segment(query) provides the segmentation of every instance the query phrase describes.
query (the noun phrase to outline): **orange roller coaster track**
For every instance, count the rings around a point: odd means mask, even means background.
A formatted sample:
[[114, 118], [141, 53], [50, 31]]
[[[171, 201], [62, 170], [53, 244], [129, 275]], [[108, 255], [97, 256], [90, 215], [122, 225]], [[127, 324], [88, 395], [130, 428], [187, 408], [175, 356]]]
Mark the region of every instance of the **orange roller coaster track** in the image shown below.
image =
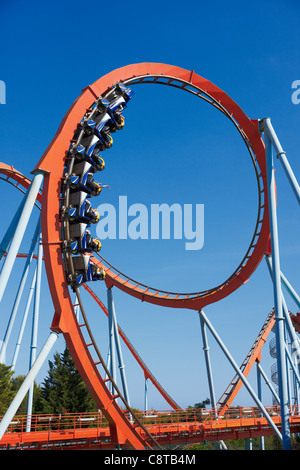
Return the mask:
[[[132, 344], [120, 326], [118, 326], [120, 336], [142, 369], [146, 379], [150, 379], [153, 384], [173, 409], [180, 409], [180, 407], [166, 391], [154, 376]], [[30, 187], [31, 180], [11, 166], [0, 162], [0, 179], [14, 186], [23, 193]], [[88, 292], [100, 307], [104, 313], [108, 316], [108, 312], [107, 308], [101, 300], [91, 288], [87, 284], [83, 284], [84, 289]], [[41, 191], [37, 197], [37, 206], [40, 210], [41, 195]], [[26, 253], [20, 253], [17, 257], [27, 257]]]
[[[220, 285], [208, 290], [194, 293], [173, 293], [150, 287], [132, 279], [113, 266], [102, 257], [100, 263], [106, 267], [106, 282], [109, 287], [114, 285], [129, 294], [142, 300], [168, 307], [188, 308], [198, 310], [227, 296], [247, 281], [264, 256], [269, 238], [269, 226], [268, 213], [265, 209], [267, 204], [266, 183], [265, 150], [257, 122], [249, 119], [236, 103], [224, 92], [207, 80], [192, 72], [176, 67], [163, 64], [142, 63], [128, 66], [118, 69], [106, 75], [84, 89], [82, 93], [74, 103], [66, 115], [54, 138], [35, 169], [45, 171], [44, 194], [44, 199], [42, 215], [42, 223], [46, 256], [51, 290], [60, 312], [61, 306], [57, 295], [58, 291], [55, 280], [60, 270], [60, 285], [66, 284], [63, 269], [58, 269], [57, 263], [58, 258], [55, 248], [51, 250], [46, 248], [48, 239], [51, 244], [59, 243], [59, 226], [58, 222], [59, 206], [58, 202], [65, 159], [74, 136], [74, 132], [78, 124], [99, 96], [106, 96], [110, 91], [113, 85], [119, 81], [126, 85], [152, 83], [172, 86], [194, 94], [208, 102], [230, 119], [239, 132], [249, 151], [254, 167], [258, 185], [259, 206], [256, 225], [252, 239], [243, 259], [233, 274]], [[59, 313], [55, 319], [59, 323]], [[57, 198], [52, 197], [56, 194]]]
[[[214, 107], [231, 121], [241, 136], [249, 152], [256, 176], [258, 192], [258, 214], [251, 242], [241, 262], [232, 275], [221, 284], [208, 290], [191, 293], [174, 293], [155, 289], [133, 280], [100, 256], [100, 260], [92, 257], [93, 263], [105, 268], [107, 288], [114, 286], [138, 299], [162, 306], [200, 310], [206, 305], [216, 302], [232, 293], [248, 280], [259, 264], [267, 249], [269, 237], [269, 221], [267, 207], [265, 148], [258, 127], [258, 122], [248, 118], [238, 105], [221, 89], [195, 73], [178, 67], [162, 64], [142, 63], [123, 67], [107, 74], [89, 86], [85, 88], [66, 114], [56, 134], [32, 173], [44, 173], [43, 191], [38, 195], [41, 202], [41, 218], [45, 266], [52, 299], [55, 311], [51, 327], [52, 330], [63, 334], [74, 361], [94, 400], [105, 416], [109, 424], [112, 441], [121, 444], [126, 444], [138, 449], [143, 449], [154, 439], [144, 430], [147, 436], [142, 438], [136, 427], [143, 427], [137, 417], [132, 414], [135, 424], [130, 421], [127, 414], [117, 404], [116, 398], [120, 397], [127, 409], [129, 407], [106, 367], [86, 321], [85, 325], [91, 338], [91, 343], [87, 345], [82, 332], [82, 327], [76, 320], [65, 270], [66, 262], [72, 267], [72, 257], [65, 259], [62, 247], [61, 230], [63, 225], [68, 234], [68, 224], [61, 220], [60, 205], [64, 171], [71, 143], [74, 141], [78, 124], [90, 113], [99, 97], [108, 97], [116, 83], [121, 83], [127, 86], [151, 83], [172, 86], [192, 94], [204, 100]], [[87, 319], [77, 287], [76, 292], [84, 320]], [[107, 386], [107, 380], [112, 383], [116, 393], [112, 395]], [[98, 368], [99, 363], [109, 378], [104, 380]], [[92, 355], [90, 345], [94, 346], [98, 358], [96, 362]]]

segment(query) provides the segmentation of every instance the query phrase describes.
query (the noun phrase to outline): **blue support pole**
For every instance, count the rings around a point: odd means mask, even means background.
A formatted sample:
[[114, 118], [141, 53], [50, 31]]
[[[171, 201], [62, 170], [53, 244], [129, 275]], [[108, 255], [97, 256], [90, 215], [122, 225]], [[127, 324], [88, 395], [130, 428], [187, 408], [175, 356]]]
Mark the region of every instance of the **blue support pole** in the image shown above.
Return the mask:
[[37, 267], [36, 265], [31, 285], [28, 296], [25, 309], [23, 316], [21, 326], [19, 332], [18, 338], [16, 344], [12, 362], [12, 367], [14, 371], [15, 367], [17, 360], [24, 332], [25, 327], [27, 320], [28, 314], [30, 307], [34, 291], [35, 291], [36, 280], [37, 272]]
[[[281, 289], [281, 296], [283, 313], [284, 315], [286, 328], [293, 346], [293, 347], [297, 353], [299, 359], [300, 357], [300, 347], [298, 339], [296, 335], [294, 327], [292, 323], [285, 299]], [[274, 283], [273, 269], [272, 264], [272, 260], [270, 254], [265, 257], [266, 260], [270, 275]], [[281, 275], [281, 281], [283, 281], [282, 276], [282, 272]]]
[[[260, 371], [258, 365], [259, 365], [259, 361], [256, 361], [257, 380], [258, 397], [261, 402], [262, 402], [262, 391], [261, 380], [261, 376]], [[261, 450], [265, 450], [265, 447], [264, 436], [260, 436], [260, 448]]]
[[[112, 377], [115, 383], [116, 383], [116, 372], [115, 349], [115, 332], [113, 318], [113, 304], [112, 289], [110, 288], [111, 289], [107, 289], [108, 311], [109, 334], [109, 344], [110, 364], [110, 368], [109, 370]], [[112, 387], [111, 393], [115, 394], [114, 393], [114, 388]]]
[[284, 152], [276, 134], [272, 125], [271, 120], [268, 118], [264, 120], [264, 130], [268, 135], [268, 137], [273, 145], [276, 152], [276, 156], [280, 161], [283, 167], [292, 188], [297, 199], [300, 205], [300, 187], [292, 170], [286, 156], [286, 152]]
[[296, 368], [292, 357], [289, 350], [288, 349], [286, 344], [286, 353], [288, 361], [289, 361], [290, 365], [295, 377], [296, 382], [297, 380], [298, 386], [300, 383], [300, 377], [299, 373]]
[[257, 363], [257, 368], [260, 374], [263, 378], [266, 384], [267, 385], [276, 401], [279, 403], [280, 401], [279, 397], [274, 388], [270, 380], [269, 380], [260, 363]]
[[[110, 332], [112, 327], [114, 332], [111, 332], [111, 340], [114, 341], [115, 346], [118, 358], [118, 361], [123, 390], [125, 400], [130, 406], [130, 402], [125, 371], [125, 364], [124, 364], [120, 340], [118, 329], [117, 319], [115, 309], [112, 292], [112, 289], [108, 289], [110, 299], [108, 303], [108, 308], [109, 316], [111, 316], [110, 323]], [[116, 374], [115, 366], [113, 366], [113, 373]], [[113, 355], [111, 355], [111, 360], [113, 360]], [[113, 376], [113, 377], [115, 381], [115, 377]]]
[[36, 198], [43, 180], [43, 174], [38, 171], [34, 177], [28, 190], [26, 194], [23, 208], [17, 224], [15, 230], [0, 276], [0, 301], [1, 301], [6, 288], [7, 284], [9, 278], [22, 240], [33, 208], [36, 201]]
[[[42, 240], [42, 236], [40, 233], [39, 242], [38, 252], [37, 267], [37, 273], [35, 290], [34, 309], [33, 316], [32, 333], [30, 353], [30, 358], [29, 369], [31, 368], [36, 359], [38, 328], [39, 312], [40, 302], [41, 280], [42, 271], [43, 255]], [[32, 384], [29, 390], [28, 396], [27, 407], [27, 412], [28, 420], [26, 430], [28, 432], [30, 431], [32, 410], [34, 384]]]
[[123, 358], [121, 346], [120, 341], [120, 337], [118, 331], [117, 322], [116, 320], [115, 309], [113, 309], [114, 319], [115, 339], [116, 343], [116, 347], [118, 359], [120, 373], [123, 391], [125, 400], [129, 405], [130, 407], [130, 401], [125, 370], [125, 364]]
[[7, 252], [8, 247], [14, 234], [20, 217], [24, 206], [26, 197], [24, 196], [7, 230], [0, 244], [0, 261], [1, 261], [3, 257]]
[[33, 365], [22, 384], [9, 407], [2, 419], [0, 423], [0, 440], [1, 440], [9, 425], [31, 386], [33, 384], [36, 377], [48, 356], [58, 337], [58, 333], [52, 331]]
[[207, 326], [223, 352], [241, 380], [245, 386], [251, 396], [274, 431], [280, 440], [282, 440], [282, 436], [280, 432], [269, 415], [257, 396], [246, 378], [243, 374], [219, 336], [215, 330], [202, 310], [199, 313], [203, 318]]
[[295, 290], [291, 285], [285, 276], [281, 272], [281, 280], [283, 285], [287, 291], [298, 307], [299, 309], [300, 307], [300, 297]]
[[[108, 371], [110, 371], [111, 358], [110, 353], [110, 344], [108, 347], [107, 359], [106, 366]], [[110, 391], [111, 393], [112, 391], [111, 384], [112, 386], [111, 382], [108, 382], [107, 386]], [[108, 375], [106, 372], [105, 376], [105, 380], [108, 379]]]
[[276, 324], [277, 363], [278, 371], [280, 404], [282, 427], [282, 442], [284, 450], [291, 450], [291, 442], [289, 420], [289, 409], [287, 383], [287, 376], [285, 350], [284, 325], [284, 319], [282, 305], [281, 278], [278, 233], [276, 206], [275, 184], [272, 141], [269, 133], [270, 123], [270, 118], [264, 119], [264, 130], [266, 154], [267, 182], [269, 213], [272, 257], [273, 275], [274, 300], [275, 304]]
[[145, 377], [145, 411], [149, 410], [148, 409], [148, 378]]
[[199, 315], [202, 335], [203, 344], [203, 348], [204, 352], [206, 365], [208, 380], [210, 395], [211, 405], [214, 410], [215, 418], [217, 418], [216, 405], [215, 395], [214, 388], [212, 371], [211, 366], [207, 336], [205, 324], [203, 317], [199, 311]]
[[[210, 393], [210, 397], [211, 405], [214, 411], [214, 418], [217, 419], [217, 412], [215, 394], [214, 390], [213, 377], [210, 358], [208, 342], [205, 323], [201, 314], [198, 311], [199, 315], [201, 328], [203, 344], [203, 348], [204, 352], [206, 365], [208, 380]], [[220, 449], [227, 450], [226, 444], [222, 441], [215, 441], [215, 448], [216, 450]]]
[[3, 363], [4, 356], [10, 337], [13, 326], [19, 306], [24, 289], [29, 271], [33, 255], [37, 240], [39, 234], [41, 229], [40, 226], [40, 217], [39, 217], [34, 235], [31, 244], [28, 254], [23, 272], [21, 278], [17, 293], [6, 331], [4, 337], [0, 355], [0, 362]]

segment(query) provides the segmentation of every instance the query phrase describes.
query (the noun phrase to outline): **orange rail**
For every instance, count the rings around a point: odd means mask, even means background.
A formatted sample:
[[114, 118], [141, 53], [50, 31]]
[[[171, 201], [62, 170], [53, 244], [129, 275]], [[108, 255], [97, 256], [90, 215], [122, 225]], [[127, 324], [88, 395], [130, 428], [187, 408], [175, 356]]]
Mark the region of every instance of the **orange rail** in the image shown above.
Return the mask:
[[[174, 409], [180, 409], [180, 407], [174, 400], [166, 391], [154, 376], [150, 370], [144, 362], [126, 335], [118, 324], [118, 331], [120, 336], [142, 369], [144, 373], [145, 378], [150, 380], [170, 406]], [[91, 288], [86, 284], [82, 284], [85, 289], [93, 298], [101, 308], [108, 317], [108, 311], [106, 307], [103, 303]]]
[[[259, 361], [261, 353], [262, 348], [265, 343], [267, 338], [275, 323], [275, 309], [273, 309], [268, 315], [256, 339], [241, 366], [240, 369], [244, 376], [247, 377], [255, 361]], [[223, 415], [226, 409], [229, 408], [241, 387], [243, 383], [238, 374], [236, 374], [223, 394], [219, 400], [216, 406], [218, 409], [218, 416]]]
[[264, 192], [266, 185], [265, 151], [262, 139], [257, 126], [257, 121], [250, 120], [234, 101], [224, 92], [209, 81], [190, 71], [171, 65], [142, 63], [130, 65], [114, 71], [101, 78], [91, 85], [85, 88], [66, 114], [56, 134], [33, 171], [40, 171], [44, 173], [44, 181], [42, 197], [42, 212], [41, 216], [43, 237], [44, 257], [48, 281], [55, 312], [52, 323], [51, 329], [63, 334], [76, 366], [95, 401], [106, 417], [115, 442], [130, 443], [132, 447], [140, 449], [145, 447], [145, 438], [140, 436], [145, 430], [136, 428], [127, 418], [116, 402], [117, 395], [111, 394], [98, 368], [99, 362], [105, 368], [104, 362], [99, 354], [100, 361], [95, 362], [89, 348], [92, 343], [86, 344], [81, 329], [76, 320], [65, 273], [65, 262], [62, 254], [60, 232], [60, 199], [62, 178], [66, 155], [78, 124], [100, 95], [105, 94], [117, 81], [145, 83], [152, 77], [158, 84], [161, 77], [168, 79], [168, 85], [172, 86], [176, 84], [186, 91], [192, 91], [197, 96], [204, 99], [221, 111], [233, 122], [247, 146], [253, 162], [258, 184], [259, 208], [255, 231], [250, 245], [243, 259], [233, 275], [221, 285], [205, 292], [183, 294], [157, 291], [134, 281], [109, 265], [106, 281], [108, 287], [115, 285], [134, 297], [163, 306], [186, 308], [197, 310], [210, 303], [215, 302], [227, 296], [246, 282], [257, 267], [264, 255], [269, 237], [269, 221], [265, 206], [267, 201]]
[[264, 190], [266, 183], [265, 149], [256, 121], [249, 119], [239, 106], [222, 90], [209, 81], [191, 71], [165, 64], [141, 63], [126, 66], [109, 73], [85, 88], [66, 114], [55, 136], [33, 171], [45, 172], [43, 199], [42, 221], [44, 248], [48, 279], [56, 311], [53, 326], [63, 331], [67, 314], [62, 315], [60, 311], [68, 311], [66, 284], [62, 267], [61, 253], [54, 245], [59, 242], [59, 228], [58, 224], [59, 204], [54, 195], [59, 195], [61, 179], [63, 174], [64, 160], [78, 124], [99, 96], [104, 96], [118, 80], [127, 85], [138, 83], [161, 83], [160, 79], [168, 79], [162, 84], [179, 88], [207, 101], [231, 120], [247, 145], [255, 170], [258, 186], [259, 209], [256, 225], [251, 243], [241, 263], [229, 279], [208, 291], [189, 293], [174, 293], [152, 288], [135, 281], [111, 265], [107, 260], [101, 259], [106, 268], [106, 281], [109, 287], [115, 285], [120, 289], [141, 300], [164, 306], [198, 310], [229, 295], [247, 281], [261, 261], [267, 248], [269, 237], [269, 224], [268, 213], [265, 209], [267, 197]]
[[[187, 443], [200, 442], [206, 440], [214, 441], [219, 440], [234, 439], [275, 434], [272, 429], [257, 407], [232, 407], [227, 410], [221, 418], [214, 419], [215, 409], [204, 409], [168, 410], [161, 411], [154, 410], [138, 413], [139, 418], [150, 433], [154, 436], [160, 445], [165, 445], [169, 443]], [[109, 423], [101, 412], [93, 413], [46, 415], [31, 415], [31, 431], [26, 433], [27, 416], [15, 416], [9, 427], [0, 442], [0, 447], [11, 447], [22, 448], [29, 446], [34, 448], [85, 447], [113, 448], [116, 444], [110, 441]], [[290, 426], [293, 433], [300, 431], [300, 406], [290, 406]], [[280, 428], [281, 424], [280, 408], [275, 406], [266, 409], [275, 424]], [[147, 440], [147, 436], [143, 435], [143, 439]]]
[[[180, 409], [180, 407], [166, 391], [161, 385], [144, 362], [122, 329], [118, 326], [119, 333], [124, 342], [137, 361], [140, 366], [143, 370], [146, 379], [150, 379], [153, 384], [165, 399], [170, 406], [175, 409]], [[25, 192], [28, 188], [31, 182], [31, 180], [15, 169], [13, 167], [0, 162], [0, 179], [1, 179], [13, 185], [22, 192]], [[82, 284], [85, 289], [93, 298], [101, 308], [108, 317], [108, 312], [107, 308], [91, 288], [86, 284]], [[19, 253], [16, 257], [25, 258], [29, 255], [25, 253]], [[37, 202], [41, 202], [41, 190], [37, 197]], [[33, 255], [33, 258], [37, 258], [37, 255]]]

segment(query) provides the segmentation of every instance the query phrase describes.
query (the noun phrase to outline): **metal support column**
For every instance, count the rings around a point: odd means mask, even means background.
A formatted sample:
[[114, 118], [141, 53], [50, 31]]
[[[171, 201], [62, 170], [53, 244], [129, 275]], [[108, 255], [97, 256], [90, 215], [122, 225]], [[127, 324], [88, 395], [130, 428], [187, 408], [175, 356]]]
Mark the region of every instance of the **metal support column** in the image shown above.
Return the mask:
[[251, 396], [274, 431], [280, 440], [282, 440], [282, 436], [280, 432], [269, 415], [257, 396], [249, 383], [232, 357], [219, 336], [211, 324], [206, 316], [203, 311], [199, 312], [213, 336], [219, 345], [221, 349], [233, 367], [236, 373], [240, 378]]
[[145, 413], [148, 409], [148, 379], [149, 378], [145, 377]]
[[29, 291], [28, 298], [26, 304], [18, 337], [16, 344], [12, 362], [12, 368], [14, 371], [17, 360], [21, 344], [28, 315], [33, 295], [33, 294], [35, 290], [37, 271], [37, 267], [36, 265], [32, 280], [31, 286]]
[[[259, 362], [260, 361], [256, 360], [257, 382], [258, 397], [261, 402], [262, 402], [262, 391], [261, 380], [261, 376], [259, 368]], [[265, 450], [265, 447], [264, 436], [260, 436], [260, 448], [261, 450]]]
[[[282, 300], [283, 312], [285, 317], [287, 330], [291, 341], [292, 354], [294, 361], [294, 367], [298, 369], [298, 375], [300, 372], [300, 345], [298, 336], [296, 335], [294, 326], [293, 326], [283, 293], [282, 294]], [[300, 307], [300, 297], [281, 271], [281, 283], [285, 288], [288, 293], [299, 309]], [[272, 260], [270, 255], [267, 255], [266, 258], [267, 265], [269, 269], [270, 274], [273, 280]], [[297, 380], [295, 380], [295, 395], [296, 403], [299, 403], [299, 384]]]
[[[33, 316], [32, 333], [30, 353], [30, 356], [29, 371], [36, 359], [38, 328], [39, 313], [40, 301], [41, 279], [42, 271], [43, 255], [42, 238], [42, 234], [40, 234], [39, 241], [38, 253], [37, 266], [37, 273], [35, 290], [34, 309]], [[27, 411], [28, 420], [27, 422], [26, 431], [29, 432], [31, 427], [31, 417], [32, 413], [33, 393], [34, 386], [33, 382], [28, 392]]]
[[260, 363], [257, 363], [257, 368], [260, 374], [263, 378], [266, 384], [267, 385], [276, 401], [277, 402], [279, 403], [280, 401], [279, 397], [274, 388], [270, 380], [269, 380]]
[[203, 344], [203, 348], [204, 352], [206, 365], [208, 381], [210, 394], [211, 405], [214, 410], [215, 419], [216, 418], [217, 418], [215, 394], [214, 389], [213, 379], [211, 366], [207, 336], [206, 330], [205, 323], [201, 314], [201, 311], [198, 311], [199, 315], [202, 335]]
[[[113, 318], [113, 302], [112, 291], [110, 287], [109, 289], [107, 289], [108, 311], [109, 334], [109, 355], [110, 353], [109, 362], [110, 367], [109, 370], [111, 375], [115, 383], [116, 383], [116, 371], [115, 348], [115, 332]], [[111, 393], [113, 394], [115, 393], [113, 388], [112, 386]]]
[[3, 257], [7, 252], [8, 247], [14, 234], [20, 217], [24, 206], [26, 197], [24, 196], [9, 226], [0, 244], [0, 261], [1, 261]]
[[116, 350], [117, 350], [118, 361], [121, 379], [123, 389], [124, 397], [126, 401], [129, 405], [130, 407], [130, 401], [128, 389], [127, 385], [127, 381], [125, 371], [125, 364], [123, 358], [121, 346], [120, 342], [120, 338], [118, 330], [117, 321], [114, 306], [113, 304], [114, 325], [115, 333]]
[[33, 237], [26, 261], [24, 269], [22, 274], [20, 283], [18, 288], [17, 293], [13, 307], [9, 320], [3, 341], [1, 349], [0, 358], [0, 362], [3, 363], [5, 354], [10, 337], [11, 333], [19, 306], [22, 296], [26, 282], [34, 252], [38, 237], [41, 229], [40, 225], [40, 217], [39, 217], [35, 232]]
[[283, 285], [294, 301], [298, 307], [299, 309], [300, 307], [300, 297], [283, 274], [282, 272], [281, 274], [281, 280]]
[[110, 358], [112, 367], [114, 381], [116, 377], [115, 352], [115, 346], [117, 351], [118, 361], [119, 367], [123, 390], [125, 400], [130, 406], [130, 402], [125, 371], [125, 366], [123, 358], [118, 327], [116, 314], [114, 304], [112, 293], [112, 289], [108, 289], [108, 310], [109, 318], [110, 340], [112, 349]]
[[43, 174], [38, 172], [34, 177], [28, 190], [25, 197], [25, 201], [23, 209], [16, 226], [14, 235], [11, 242], [3, 267], [0, 276], [0, 301], [1, 301], [6, 288], [7, 283], [12, 269], [24, 234], [38, 194], [43, 178]]
[[58, 337], [58, 333], [52, 331], [33, 365], [19, 389], [8, 409], [2, 419], [0, 423], [0, 441], [6, 431], [6, 430], [18, 409], [32, 384], [33, 384], [36, 377], [48, 356]]
[[296, 368], [292, 357], [290, 352], [286, 344], [286, 355], [292, 370], [294, 374], [295, 379], [297, 382], [299, 387], [300, 381], [300, 377], [299, 373]]
[[263, 120], [265, 135], [267, 132], [269, 138], [271, 142], [274, 147], [276, 154], [276, 156], [280, 161], [286, 174], [292, 188], [297, 199], [300, 205], [300, 187], [293, 172], [289, 163], [286, 156], [286, 152], [284, 152], [277, 136], [272, 125], [271, 120], [268, 118]]
[[[202, 336], [203, 344], [203, 348], [204, 352], [206, 365], [208, 380], [210, 393], [210, 397], [211, 405], [214, 411], [214, 419], [218, 419], [217, 412], [215, 394], [214, 390], [213, 377], [210, 359], [209, 348], [208, 343], [205, 323], [202, 316], [199, 310], [199, 314]], [[215, 441], [215, 450], [228, 450], [224, 442], [225, 441]]]
[[281, 415], [282, 427], [282, 442], [284, 450], [290, 450], [291, 446], [291, 441], [289, 421], [289, 409], [287, 383], [287, 376], [285, 350], [284, 323], [284, 318], [282, 304], [281, 279], [278, 233], [276, 205], [276, 199], [272, 142], [269, 131], [270, 127], [270, 118], [264, 119], [264, 130], [266, 154], [268, 202], [269, 208], [270, 228], [273, 276], [273, 281], [276, 327], [277, 363], [278, 371], [279, 391]]
[[[292, 323], [285, 299], [281, 290], [282, 307], [285, 320], [285, 325], [291, 341], [292, 342], [292, 346], [294, 350], [294, 354], [295, 356], [296, 354], [299, 361], [300, 355], [300, 346], [298, 338], [296, 335], [294, 327]], [[272, 261], [271, 257], [272, 256], [268, 255], [265, 258], [266, 260], [270, 275], [274, 283]], [[300, 366], [298, 361], [298, 365], [299, 370], [300, 372]], [[283, 284], [283, 280], [281, 272], [281, 278]]]

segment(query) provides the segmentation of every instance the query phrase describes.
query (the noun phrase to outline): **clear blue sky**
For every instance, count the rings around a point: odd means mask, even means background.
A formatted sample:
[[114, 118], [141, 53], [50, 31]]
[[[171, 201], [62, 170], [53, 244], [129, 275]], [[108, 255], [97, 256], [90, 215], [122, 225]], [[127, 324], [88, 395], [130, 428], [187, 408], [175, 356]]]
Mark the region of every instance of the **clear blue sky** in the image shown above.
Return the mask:
[[[292, 104], [292, 81], [300, 79], [300, 7], [296, 0], [253, 2], [247, 4], [236, 1], [220, 2], [150, 2], [127, 1], [83, 3], [78, 1], [27, 2], [1, 0], [0, 7], [1, 59], [0, 78], [6, 85], [6, 105], [0, 105], [1, 138], [0, 143], [1, 161], [10, 164], [28, 176], [54, 135], [64, 115], [83, 88], [108, 72], [128, 64], [142, 62], [162, 62], [192, 70], [216, 84], [231, 96], [252, 119], [270, 117], [296, 175], [300, 177], [299, 150], [300, 105]], [[214, 286], [231, 274], [242, 258], [252, 235], [256, 213], [256, 197], [254, 173], [244, 145], [231, 125], [205, 103], [191, 96], [166, 87], [147, 85], [133, 89], [136, 93], [125, 114], [125, 129], [116, 135], [113, 148], [105, 153], [106, 169], [100, 180], [111, 187], [98, 201], [116, 203], [120, 195], [127, 195], [129, 204], [174, 203], [205, 204], [205, 240], [203, 249], [196, 252], [184, 250], [184, 240], [146, 240], [130, 241], [108, 240], [103, 243], [102, 255], [132, 277], [164, 290], [194, 291]], [[115, 290], [115, 304], [120, 324], [156, 377], [182, 407], [191, 405], [208, 397], [208, 393], [198, 315], [186, 310], [171, 310], [142, 303]], [[206, 308], [206, 312], [238, 363], [242, 363], [273, 304], [273, 292], [264, 260], [249, 282], [227, 299]], [[299, 224], [298, 207], [281, 168], [277, 164], [278, 210], [280, 230], [282, 269], [299, 292], [300, 288], [298, 271], [299, 247]], [[234, 374], [211, 338], [211, 349], [217, 399], [222, 394]], [[131, 402], [136, 407], [143, 407], [144, 378], [124, 350]], [[91, 303], [89, 316], [103, 356], [107, 351], [107, 324], [103, 314]], [[4, 229], [20, 199], [19, 192], [1, 183], [0, 188]], [[40, 320], [40, 346], [47, 336], [53, 310], [43, 277], [44, 294]], [[0, 311], [3, 317], [2, 338], [15, 284], [8, 289]], [[149, 385], [149, 407], [160, 408], [168, 407]], [[16, 373], [26, 373], [28, 345]], [[92, 284], [93, 289], [106, 301], [105, 286]], [[237, 400], [237, 404], [252, 403], [246, 391]], [[266, 370], [268, 374], [272, 363], [266, 346]], [[264, 400], [270, 405], [270, 397], [267, 391]], [[28, 325], [26, 336], [29, 342], [30, 329]], [[56, 348], [64, 348], [62, 339]], [[295, 305], [289, 308], [296, 314]]]

